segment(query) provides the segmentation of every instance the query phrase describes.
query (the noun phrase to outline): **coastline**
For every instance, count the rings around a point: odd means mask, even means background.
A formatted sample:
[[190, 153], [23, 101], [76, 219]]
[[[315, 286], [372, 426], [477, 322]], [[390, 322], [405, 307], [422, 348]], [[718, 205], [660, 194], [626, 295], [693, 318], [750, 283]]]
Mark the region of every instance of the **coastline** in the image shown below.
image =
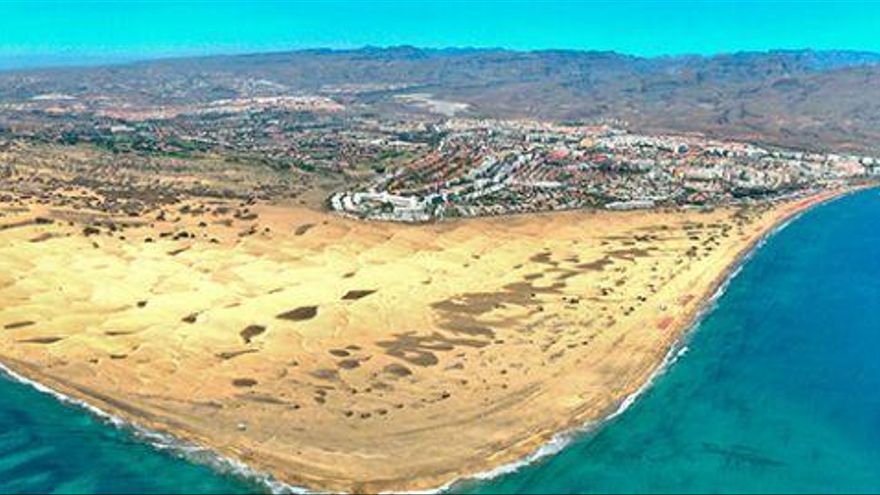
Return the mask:
[[579, 437], [596, 431], [626, 412], [676, 361], [688, 351], [687, 343], [698, 329], [703, 319], [712, 312], [717, 302], [724, 294], [730, 283], [736, 278], [750, 258], [774, 236], [811, 209], [837, 200], [862, 190], [876, 187], [875, 185], [847, 188], [828, 195], [812, 199], [806, 204], [783, 217], [765, 233], [744, 249], [724, 272], [719, 275], [717, 283], [710, 291], [708, 296], [701, 302], [691, 323], [683, 325], [680, 334], [651, 375], [632, 393], [622, 398], [616, 408], [606, 416], [587, 421], [556, 433], [550, 441], [520, 459], [485, 472], [468, 475], [452, 480], [432, 490], [404, 492], [417, 494], [422, 493], [445, 493], [457, 484], [472, 481], [488, 481], [498, 477], [513, 473], [542, 459], [557, 454]]
[[[698, 325], [742, 265], [766, 240], [810, 208], [843, 196], [857, 189], [828, 191], [790, 202], [766, 230], [737, 253], [735, 259], [717, 276], [696, 305], [670, 333], [671, 341], [663, 350], [663, 357], [650, 371], [647, 378], [631, 385], [631, 390], [616, 402], [609, 412], [599, 415], [597, 419], [569, 418], [567, 428], [559, 429], [546, 440], [546, 435], [540, 434], [527, 441], [521, 441], [519, 451], [510, 450], [498, 455], [514, 461], [500, 464], [491, 470], [476, 474], [460, 473], [430, 492], [447, 490], [459, 481], [471, 479], [488, 479], [510, 472], [560, 450], [575, 436], [599, 427], [625, 411], [679, 355], [687, 338]], [[85, 388], [64, 383], [40, 372], [36, 367], [12, 359], [3, 365], [7, 372], [46, 393], [51, 393], [62, 400], [66, 397], [92, 413], [108, 418], [115, 427], [129, 427], [138, 432], [167, 432], [178, 446], [187, 446], [210, 445], [209, 441], [184, 428], [177, 428], [151, 418], [155, 413], [119, 403]], [[231, 466], [239, 465], [243, 469], [237, 473], [259, 481], [272, 491], [309, 491], [275, 481], [273, 477], [248, 467], [248, 461], [241, 462], [233, 459], [249, 456], [231, 449], [213, 448], [219, 459], [227, 459]], [[588, 417], [593, 412], [588, 410], [582, 413]]]
[[77, 408], [105, 422], [108, 426], [128, 432], [138, 441], [143, 442], [160, 451], [169, 451], [179, 454], [185, 461], [208, 466], [219, 474], [227, 474], [265, 487], [271, 494], [299, 494], [314, 493], [305, 488], [292, 486], [274, 479], [271, 475], [257, 470], [234, 458], [226, 456], [211, 448], [188, 441], [178, 434], [161, 431], [161, 428], [141, 424], [141, 420], [123, 418], [124, 413], [112, 413], [113, 407], [108, 404], [93, 405], [100, 400], [81, 393], [46, 377], [46, 381], [54, 383], [51, 387], [5, 364], [0, 361], [0, 379], [6, 379], [32, 388], [40, 393], [48, 395], [63, 404]]

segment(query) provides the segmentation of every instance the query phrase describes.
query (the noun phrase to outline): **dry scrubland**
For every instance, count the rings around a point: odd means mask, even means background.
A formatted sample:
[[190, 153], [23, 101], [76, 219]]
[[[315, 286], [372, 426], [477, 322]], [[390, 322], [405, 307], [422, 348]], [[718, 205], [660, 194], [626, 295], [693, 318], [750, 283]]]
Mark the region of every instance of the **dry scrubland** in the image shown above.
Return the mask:
[[518, 459], [548, 441], [555, 433], [605, 416], [649, 377], [735, 260], [781, 219], [827, 195], [782, 204], [695, 211], [606, 213], [577, 212], [476, 220], [421, 226], [360, 223], [308, 209], [220, 198], [193, 198], [152, 205], [154, 211], [120, 216], [108, 209], [87, 219], [61, 202], [18, 194], [3, 197], [0, 215], [0, 360], [23, 374], [138, 423], [208, 446], [292, 484], [331, 490], [364, 491], [428, 488]]

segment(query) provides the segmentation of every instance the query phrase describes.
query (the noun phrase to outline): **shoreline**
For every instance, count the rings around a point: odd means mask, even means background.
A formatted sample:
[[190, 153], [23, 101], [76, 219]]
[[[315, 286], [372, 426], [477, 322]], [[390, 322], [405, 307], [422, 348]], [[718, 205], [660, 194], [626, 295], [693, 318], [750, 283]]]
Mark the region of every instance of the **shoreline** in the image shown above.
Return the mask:
[[[609, 414], [556, 433], [552, 439], [533, 452], [520, 459], [488, 471], [454, 479], [435, 489], [420, 491], [409, 491], [403, 493], [423, 494], [445, 493], [459, 483], [488, 481], [505, 475], [514, 473], [543, 459], [557, 454], [581, 437], [596, 432], [627, 411], [674, 363], [688, 351], [687, 343], [699, 328], [702, 321], [711, 313], [731, 282], [738, 276], [747, 262], [773, 237], [812, 209], [829, 203], [863, 190], [877, 187], [876, 185], [852, 187], [810, 202], [799, 209], [782, 218], [765, 233], [744, 249], [727, 269], [719, 275], [719, 282], [711, 289], [711, 295], [700, 302], [695, 316], [691, 324], [686, 324], [680, 334], [656, 368], [637, 390], [622, 398], [616, 408]], [[800, 201], [818, 196], [814, 196], [795, 200]]]
[[[686, 314], [685, 320], [681, 327], [672, 330], [673, 338], [660, 363], [653, 368], [648, 378], [641, 381], [635, 389], [618, 400], [609, 413], [599, 415], [599, 419], [580, 421], [575, 417], [569, 421], [573, 426], [559, 430], [547, 441], [523, 454], [505, 456], [517, 459], [477, 474], [462, 474], [435, 488], [411, 493], [430, 493], [446, 491], [458, 483], [470, 480], [486, 480], [515, 471], [540, 459], [559, 452], [578, 436], [601, 427], [621, 414], [633, 404], [686, 348], [687, 340], [744, 264], [767, 240], [811, 208], [840, 198], [864, 188], [864, 186], [837, 190], [826, 191], [790, 201], [769, 228], [737, 253], [736, 257], [715, 279], [694, 309]], [[149, 434], [159, 438], [168, 438], [173, 446], [185, 451], [190, 448], [213, 454], [219, 461], [243, 469], [228, 471], [234, 475], [256, 481], [274, 492], [313, 492], [313, 490], [275, 481], [274, 477], [250, 466], [248, 462], [236, 460], [242, 454], [236, 451], [226, 452], [222, 448], [200, 447], [209, 444], [194, 433], [182, 428], [170, 427], [150, 419], [151, 413], [137, 408], [125, 408], [88, 391], [41, 374], [39, 370], [23, 362], [5, 362], [0, 368], [16, 380], [29, 384], [41, 392], [51, 394], [63, 402], [71, 402], [93, 414], [108, 420], [114, 427], [131, 429], [137, 438], [151, 442]], [[517, 444], [532, 444], [536, 442], [520, 440]], [[218, 467], [210, 462], [212, 468]]]
[[51, 387], [9, 366], [0, 361], [0, 378], [32, 388], [38, 392], [50, 396], [62, 404], [79, 409], [103, 422], [108, 426], [128, 433], [137, 441], [142, 442], [159, 451], [170, 451], [180, 454], [183, 460], [190, 463], [207, 466], [217, 474], [226, 475], [267, 488], [270, 494], [303, 494], [314, 493], [306, 488], [289, 485], [274, 479], [271, 475], [258, 470], [243, 462], [223, 454], [213, 448], [190, 442], [175, 434], [144, 426], [108, 411], [111, 408], [102, 408], [90, 403], [87, 399], [79, 398], [77, 393], [70, 390], [62, 392], [66, 387], [56, 384], [57, 388]]

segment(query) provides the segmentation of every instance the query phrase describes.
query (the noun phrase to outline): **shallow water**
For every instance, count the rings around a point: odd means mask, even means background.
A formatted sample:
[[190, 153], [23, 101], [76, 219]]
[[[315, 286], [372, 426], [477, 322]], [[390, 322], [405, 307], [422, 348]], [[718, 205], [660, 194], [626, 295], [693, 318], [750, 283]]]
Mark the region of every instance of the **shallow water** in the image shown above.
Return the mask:
[[[814, 209], [775, 236], [750, 260], [688, 342], [688, 350], [630, 409], [592, 434], [582, 436], [557, 455], [509, 475], [485, 482], [460, 484], [451, 491], [465, 493], [678, 492], [788, 492], [795, 491], [880, 492], [880, 225], [880, 195], [876, 190], [863, 192]], [[0, 493], [43, 492], [84, 493], [238, 493], [263, 490], [260, 486], [159, 450], [83, 411], [18, 383], [0, 378]]]
[[264, 490], [261, 486], [186, 460], [173, 452], [159, 450], [134, 436], [132, 432], [117, 428], [75, 406], [65, 404], [28, 386], [2, 376], [0, 380], [0, 493], [244, 493]]
[[488, 482], [459, 484], [453, 491], [464, 493], [680, 492], [880, 492], [880, 194], [875, 190], [852, 195], [811, 211], [776, 235], [749, 261], [687, 343], [688, 350], [629, 410], [593, 433], [581, 437], [557, 455], [514, 473]]

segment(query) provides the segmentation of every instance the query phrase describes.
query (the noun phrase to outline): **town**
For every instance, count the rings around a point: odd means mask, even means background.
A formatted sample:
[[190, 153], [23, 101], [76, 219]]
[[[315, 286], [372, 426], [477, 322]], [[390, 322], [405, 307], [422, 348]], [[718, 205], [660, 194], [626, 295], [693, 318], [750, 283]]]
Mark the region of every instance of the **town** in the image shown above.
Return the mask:
[[219, 174], [224, 167], [251, 168], [262, 177], [252, 196], [270, 200], [298, 198], [304, 191], [318, 191], [311, 206], [324, 206], [340, 214], [362, 219], [417, 223], [464, 217], [489, 216], [588, 208], [619, 210], [680, 206], [697, 207], [770, 199], [870, 178], [880, 173], [880, 160], [870, 156], [791, 149], [712, 137], [697, 133], [646, 133], [627, 130], [626, 122], [550, 122], [528, 119], [492, 119], [455, 115], [463, 106], [417, 94], [393, 99], [384, 115], [364, 111], [346, 95], [360, 90], [345, 86], [320, 93], [216, 99], [173, 105], [124, 100], [84, 99], [57, 93], [42, 94], [0, 106], [0, 140], [36, 145], [86, 146], [109, 152], [108, 166], [122, 171], [140, 167], [204, 168], [207, 163]]
[[717, 205], [779, 196], [859, 179], [878, 174], [880, 162], [871, 157], [767, 149], [746, 143], [719, 141], [696, 135], [641, 135], [608, 126], [569, 126], [527, 121], [491, 121], [458, 119], [440, 125], [444, 138], [434, 151], [383, 175], [364, 188], [335, 193], [329, 200], [332, 210], [360, 218], [406, 222], [424, 222], [444, 218], [486, 216], [584, 208], [621, 210], [690, 205]]

